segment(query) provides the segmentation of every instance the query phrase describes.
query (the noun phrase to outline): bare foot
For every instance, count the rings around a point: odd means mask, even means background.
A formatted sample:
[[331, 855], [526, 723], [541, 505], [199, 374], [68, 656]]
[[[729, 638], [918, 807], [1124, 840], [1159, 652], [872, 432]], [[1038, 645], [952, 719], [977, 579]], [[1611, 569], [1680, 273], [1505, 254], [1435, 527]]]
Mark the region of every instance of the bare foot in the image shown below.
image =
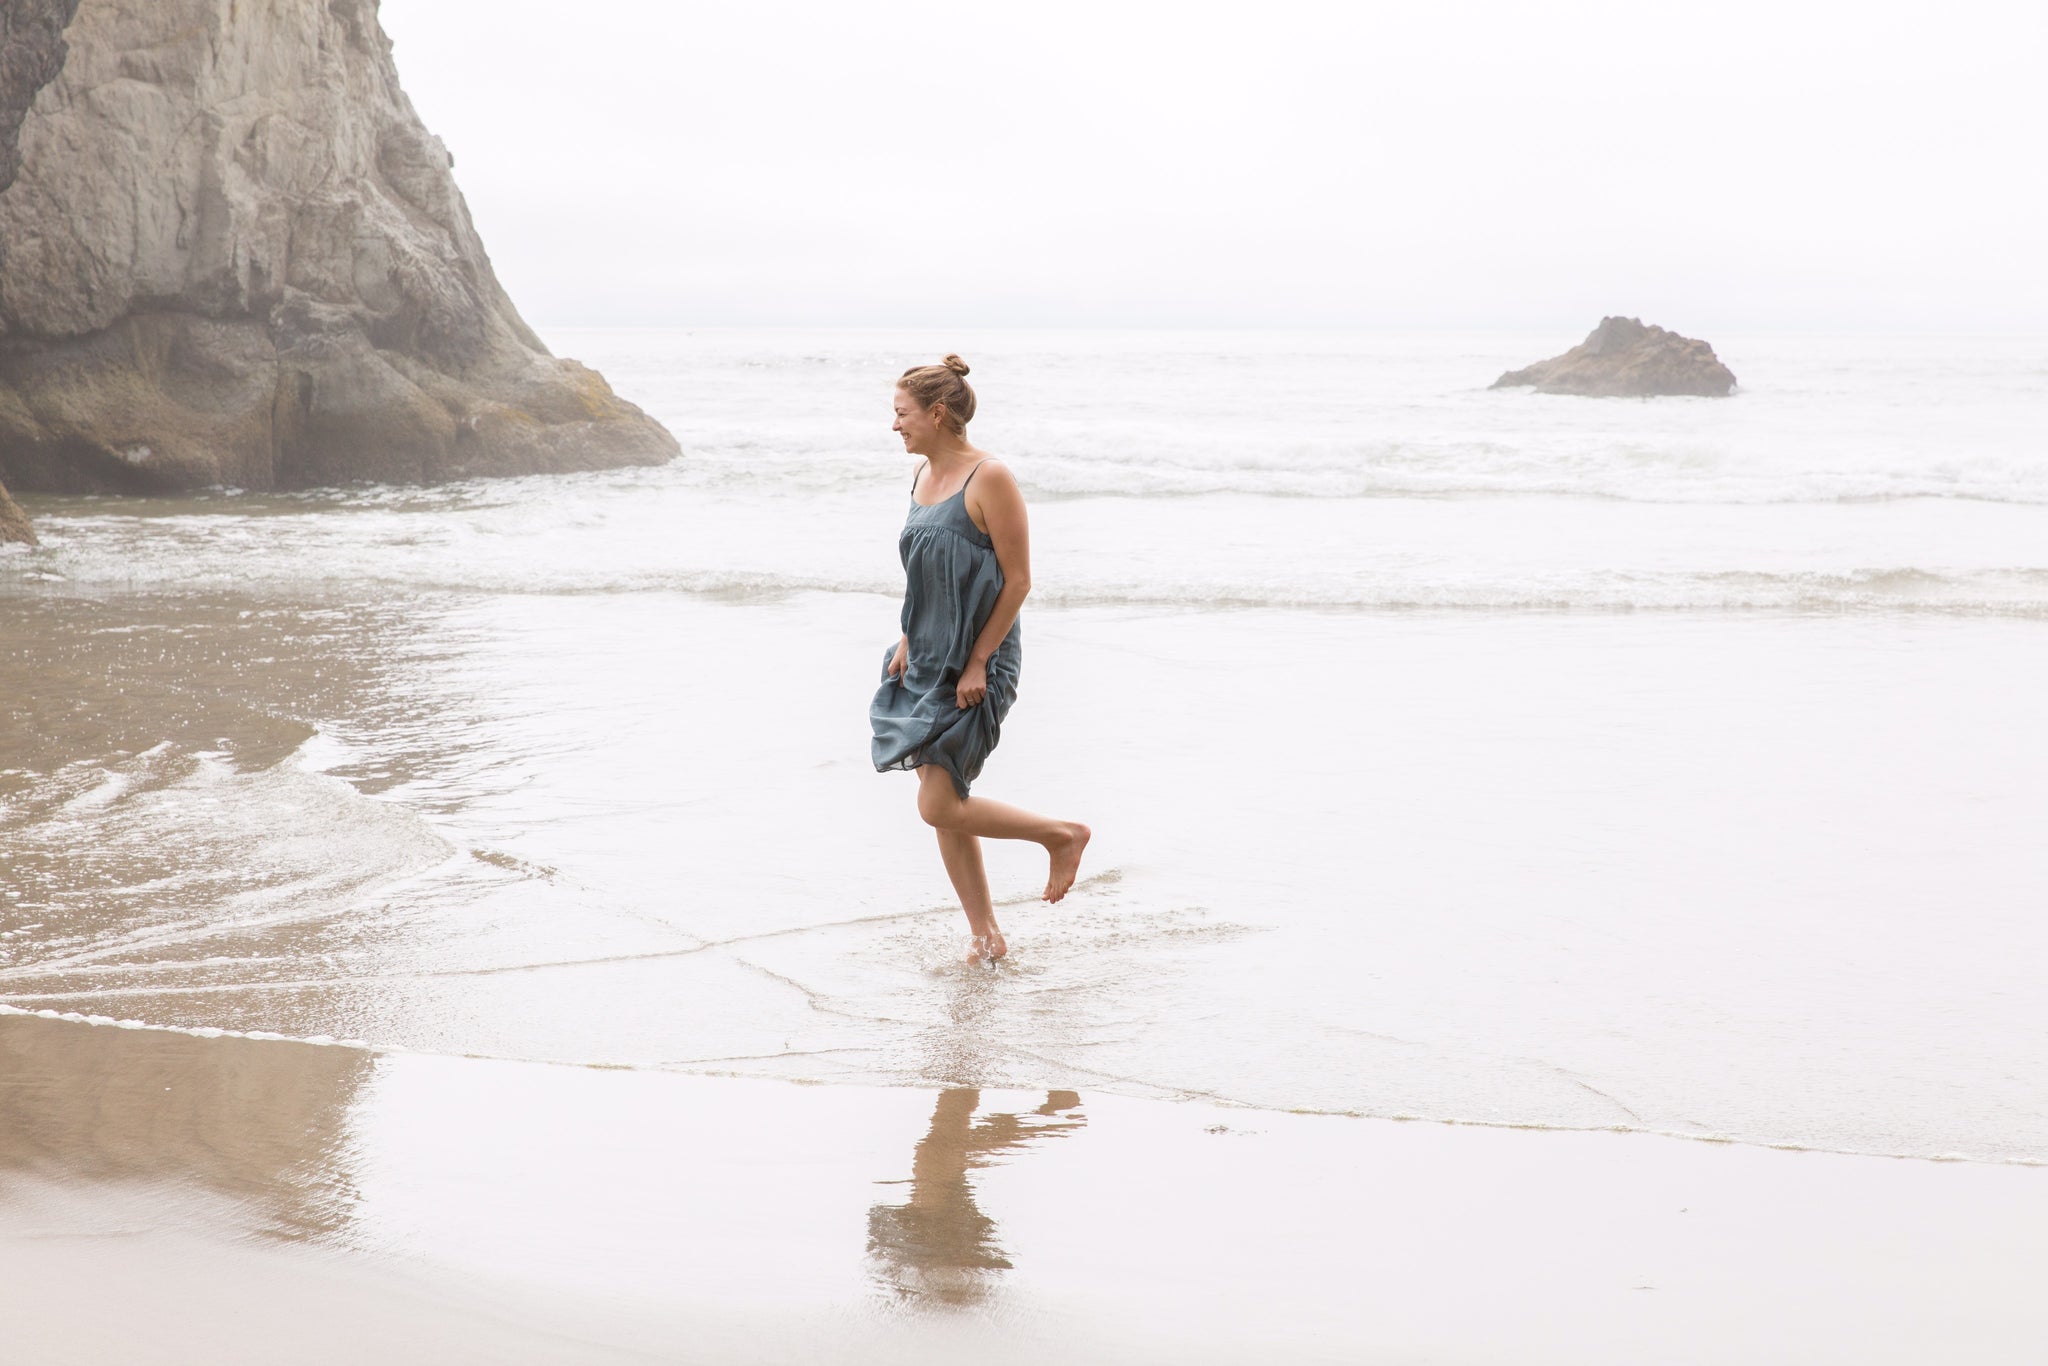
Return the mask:
[[972, 936], [964, 959], [971, 964], [999, 959], [1007, 955], [1007, 944], [1000, 930], [992, 929], [989, 934]]
[[1084, 823], [1066, 823], [1064, 835], [1047, 845], [1050, 861], [1049, 879], [1042, 898], [1055, 904], [1064, 897], [1075, 881], [1083, 853], [1093, 832]]

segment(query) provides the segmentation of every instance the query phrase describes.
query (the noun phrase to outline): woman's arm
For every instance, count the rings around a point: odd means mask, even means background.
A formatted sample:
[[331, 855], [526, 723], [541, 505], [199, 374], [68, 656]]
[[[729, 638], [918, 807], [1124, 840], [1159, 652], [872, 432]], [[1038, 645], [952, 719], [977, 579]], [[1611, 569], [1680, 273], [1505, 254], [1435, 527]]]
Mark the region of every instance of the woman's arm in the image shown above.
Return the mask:
[[962, 709], [978, 704], [986, 693], [986, 665], [1015, 623], [1031, 585], [1028, 525], [1024, 499], [1014, 477], [1003, 463], [991, 461], [992, 467], [971, 484], [967, 500], [969, 516], [984, 528], [991, 539], [1005, 582], [977, 639], [957, 687], [956, 702]]

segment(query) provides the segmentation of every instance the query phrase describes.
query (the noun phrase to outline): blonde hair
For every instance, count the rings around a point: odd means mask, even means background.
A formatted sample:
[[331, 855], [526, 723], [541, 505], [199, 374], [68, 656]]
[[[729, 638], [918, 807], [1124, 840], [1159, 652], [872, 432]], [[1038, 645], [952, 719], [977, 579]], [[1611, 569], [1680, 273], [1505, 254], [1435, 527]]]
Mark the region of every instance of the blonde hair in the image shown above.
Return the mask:
[[941, 422], [956, 435], [963, 435], [965, 424], [973, 418], [976, 405], [975, 392], [964, 380], [971, 368], [958, 354], [947, 354], [939, 364], [912, 367], [904, 372], [897, 384], [927, 412], [940, 402], [946, 406]]

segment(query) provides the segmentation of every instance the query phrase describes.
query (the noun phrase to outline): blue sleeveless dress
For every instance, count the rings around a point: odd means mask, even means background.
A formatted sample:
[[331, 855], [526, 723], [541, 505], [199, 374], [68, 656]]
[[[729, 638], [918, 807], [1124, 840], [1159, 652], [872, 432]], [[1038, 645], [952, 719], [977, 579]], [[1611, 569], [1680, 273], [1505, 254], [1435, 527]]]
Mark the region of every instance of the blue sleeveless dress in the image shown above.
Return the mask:
[[955, 688], [1005, 582], [989, 536], [975, 526], [964, 505], [973, 470], [959, 491], [939, 503], [924, 507], [913, 496], [898, 547], [907, 578], [900, 627], [908, 639], [907, 666], [900, 680], [887, 674], [897, 643], [884, 649], [881, 682], [871, 705], [872, 757], [877, 772], [934, 764], [947, 771], [963, 800], [999, 738], [1001, 724], [1015, 700], [1021, 665], [1021, 622], [1014, 624], [987, 664], [987, 691], [980, 704], [960, 709]]

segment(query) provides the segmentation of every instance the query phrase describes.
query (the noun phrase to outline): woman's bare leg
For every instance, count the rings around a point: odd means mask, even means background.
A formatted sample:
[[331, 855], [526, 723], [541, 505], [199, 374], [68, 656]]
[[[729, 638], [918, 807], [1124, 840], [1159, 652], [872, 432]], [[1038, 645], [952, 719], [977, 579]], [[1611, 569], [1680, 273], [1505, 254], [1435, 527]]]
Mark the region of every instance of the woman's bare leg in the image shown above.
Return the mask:
[[1060, 901], [1075, 881], [1081, 858], [1092, 832], [1082, 823], [1050, 819], [983, 797], [960, 798], [953, 787], [951, 776], [940, 766], [928, 763], [916, 769], [920, 780], [919, 809], [921, 817], [940, 831], [953, 831], [972, 836], [1024, 840], [1037, 843], [1047, 850], [1051, 865], [1044, 900]]
[[969, 923], [974, 942], [969, 957], [1000, 958], [1007, 953], [1007, 945], [996, 923], [978, 836], [939, 828], [936, 833], [945, 866]]

